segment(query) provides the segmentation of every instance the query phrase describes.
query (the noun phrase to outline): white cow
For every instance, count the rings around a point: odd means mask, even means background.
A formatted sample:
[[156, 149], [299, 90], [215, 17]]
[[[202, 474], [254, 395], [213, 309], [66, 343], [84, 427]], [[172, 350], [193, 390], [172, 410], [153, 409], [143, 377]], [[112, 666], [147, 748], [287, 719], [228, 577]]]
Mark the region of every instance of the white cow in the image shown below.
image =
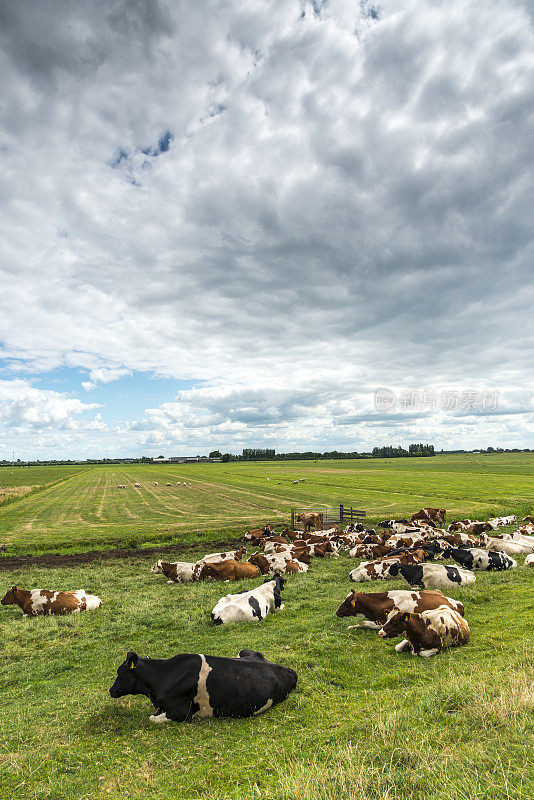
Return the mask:
[[284, 606], [281, 601], [281, 592], [286, 582], [280, 575], [276, 575], [272, 580], [268, 580], [255, 589], [237, 594], [230, 594], [220, 599], [211, 613], [211, 619], [214, 624], [225, 624], [230, 622], [253, 621], [260, 621], [268, 614], [279, 610], [283, 610]]
[[518, 555], [526, 554], [534, 552], [534, 544], [508, 539], [504, 539], [490, 537], [485, 534], [481, 535], [481, 542], [486, 550], [503, 551], [508, 555], [514, 557]]
[[526, 556], [524, 564], [525, 566], [534, 567], [534, 554], [530, 554]]

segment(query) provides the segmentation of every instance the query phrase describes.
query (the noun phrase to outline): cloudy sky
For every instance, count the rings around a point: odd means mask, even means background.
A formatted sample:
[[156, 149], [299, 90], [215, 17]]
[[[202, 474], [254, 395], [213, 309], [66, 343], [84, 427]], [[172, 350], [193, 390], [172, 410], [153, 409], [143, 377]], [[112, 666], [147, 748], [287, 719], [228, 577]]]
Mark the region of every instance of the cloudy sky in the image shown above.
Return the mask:
[[88, 0], [8, 0], [0, 3], [0, 68], [3, 77], [0, 108], [0, 458], [38, 458], [178, 454], [268, 446], [283, 450], [365, 450], [377, 445], [429, 441], [440, 448], [492, 446], [534, 447], [533, 280], [534, 4], [526, 0], [183, 0]]

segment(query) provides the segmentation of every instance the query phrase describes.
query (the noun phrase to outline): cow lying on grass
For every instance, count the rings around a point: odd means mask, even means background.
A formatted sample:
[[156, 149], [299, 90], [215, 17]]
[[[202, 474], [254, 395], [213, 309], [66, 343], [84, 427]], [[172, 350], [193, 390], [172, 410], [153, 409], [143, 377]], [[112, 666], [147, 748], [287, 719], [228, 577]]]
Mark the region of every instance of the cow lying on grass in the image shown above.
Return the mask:
[[13, 586], [0, 601], [2, 605], [14, 604], [19, 606], [26, 616], [51, 615], [61, 615], [96, 609], [101, 606], [101, 600], [97, 596], [88, 594], [84, 590], [68, 591], [57, 591], [38, 589], [26, 590]]
[[198, 580], [198, 576], [200, 571], [196, 563], [186, 562], [165, 562], [159, 559], [151, 569], [151, 573], [156, 574], [164, 574], [169, 584], [174, 583], [188, 582]]
[[292, 558], [284, 553], [278, 554], [265, 555], [258, 552], [251, 555], [248, 562], [257, 566], [262, 574], [273, 574], [277, 573], [284, 574], [294, 574], [298, 572], [307, 572], [309, 569], [308, 565]]
[[336, 611], [337, 617], [356, 616], [364, 615], [361, 625], [349, 627], [364, 627], [376, 630], [380, 630], [392, 615], [401, 612], [419, 613], [445, 605], [453, 609], [463, 617], [464, 611], [463, 604], [442, 594], [439, 590], [414, 591], [406, 590], [392, 590], [387, 592], [365, 593], [358, 593], [353, 589], [347, 596]]
[[268, 614], [279, 610], [283, 610], [284, 606], [281, 601], [281, 592], [285, 585], [285, 581], [280, 575], [276, 575], [272, 580], [267, 580], [260, 586], [252, 590], [234, 594], [230, 594], [220, 599], [212, 611], [211, 619], [214, 624], [224, 624], [229, 622], [252, 621], [261, 621]]
[[468, 642], [470, 637], [470, 630], [466, 621], [459, 613], [444, 604], [435, 609], [425, 611], [421, 613], [397, 613], [391, 616], [378, 633], [380, 637], [387, 639], [406, 633], [406, 638], [394, 647], [397, 653], [409, 650], [414, 654], [425, 658], [436, 654], [447, 648], [459, 646]]
[[392, 577], [396, 576], [400, 574], [411, 586], [417, 586], [423, 589], [442, 588], [448, 588], [461, 585], [468, 585], [476, 581], [476, 577], [474, 573], [470, 571], [456, 566], [440, 565], [424, 563], [425, 564], [413, 565], [395, 564], [390, 568], [389, 573]]
[[203, 718], [218, 717], [246, 717], [260, 714], [285, 699], [296, 686], [297, 676], [293, 670], [267, 661], [261, 653], [250, 650], [241, 650], [237, 658], [206, 656], [202, 654], [181, 654], [169, 659], [139, 658], [135, 652], [128, 652], [126, 659], [118, 668], [116, 680], [109, 691], [112, 698], [117, 698], [131, 694], [145, 694], [157, 709], [149, 718], [154, 723], [191, 721], [195, 717]]
[[517, 567], [517, 562], [512, 558], [503, 552], [488, 551], [480, 549], [452, 549], [443, 551], [443, 557], [453, 559], [463, 568], [471, 570], [500, 571]]
[[396, 578], [399, 573], [393, 569], [401, 565], [418, 564], [424, 560], [425, 554], [422, 550], [409, 553], [405, 553], [401, 555], [387, 556], [381, 559], [365, 562], [363, 562], [348, 574], [351, 581], [358, 582], [370, 582], [376, 580], [384, 580]]
[[200, 568], [199, 579], [213, 578], [222, 581], [234, 581], [257, 577], [261, 574], [257, 566], [249, 562], [241, 562], [229, 559], [218, 563], [207, 563], [205, 564], [199, 563]]

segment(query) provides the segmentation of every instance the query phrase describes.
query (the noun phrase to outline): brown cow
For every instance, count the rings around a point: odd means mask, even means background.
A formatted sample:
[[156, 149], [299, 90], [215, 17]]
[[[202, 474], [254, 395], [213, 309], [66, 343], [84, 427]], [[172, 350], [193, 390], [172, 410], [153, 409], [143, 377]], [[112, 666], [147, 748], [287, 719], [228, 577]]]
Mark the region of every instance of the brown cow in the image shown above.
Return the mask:
[[463, 604], [446, 596], [440, 590], [424, 590], [420, 591], [392, 590], [387, 592], [365, 593], [352, 590], [338, 608], [335, 614], [340, 617], [364, 615], [364, 619], [361, 625], [353, 627], [365, 627], [378, 630], [386, 623], [391, 612], [412, 613], [418, 613], [444, 605], [453, 609], [463, 616], [464, 612]]
[[37, 589], [27, 590], [13, 586], [0, 601], [2, 605], [14, 604], [19, 606], [27, 616], [50, 615], [59, 615], [97, 609], [101, 606], [101, 600], [97, 596], [88, 594], [84, 590], [68, 591], [57, 591]]
[[302, 522], [304, 525], [304, 531], [311, 531], [312, 527], [318, 528], [322, 530], [323, 524], [323, 512], [302, 512], [296, 517], [297, 522]]
[[434, 523], [438, 523], [438, 525], [445, 525], [446, 510], [438, 508], [423, 508], [411, 516], [410, 522], [422, 521], [434, 527]]
[[211, 577], [221, 581], [233, 581], [257, 577], [261, 574], [259, 567], [247, 561], [241, 562], [234, 560], [228, 560], [216, 563], [207, 563], [203, 565], [199, 575], [201, 579]]

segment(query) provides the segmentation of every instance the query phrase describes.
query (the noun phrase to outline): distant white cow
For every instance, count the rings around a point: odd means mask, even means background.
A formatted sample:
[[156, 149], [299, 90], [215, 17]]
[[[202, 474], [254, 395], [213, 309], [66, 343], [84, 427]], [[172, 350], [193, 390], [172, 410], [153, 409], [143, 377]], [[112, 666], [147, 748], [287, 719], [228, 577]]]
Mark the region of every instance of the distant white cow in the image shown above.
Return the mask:
[[117, 488], [122, 489], [126, 489], [126, 485], [120, 484], [119, 484]]
[[134, 483], [135, 488], [141, 488], [141, 484], [136, 482], [137, 483]]
[[158, 482], [154, 482], [154, 486], [159, 486], [159, 483]]
[[230, 594], [220, 599], [212, 611], [211, 619], [214, 624], [223, 624], [231, 622], [248, 621], [261, 621], [267, 614], [284, 609], [281, 599], [281, 592], [286, 582], [280, 575], [276, 575], [272, 580], [268, 580], [260, 586], [252, 590], [236, 594]]

